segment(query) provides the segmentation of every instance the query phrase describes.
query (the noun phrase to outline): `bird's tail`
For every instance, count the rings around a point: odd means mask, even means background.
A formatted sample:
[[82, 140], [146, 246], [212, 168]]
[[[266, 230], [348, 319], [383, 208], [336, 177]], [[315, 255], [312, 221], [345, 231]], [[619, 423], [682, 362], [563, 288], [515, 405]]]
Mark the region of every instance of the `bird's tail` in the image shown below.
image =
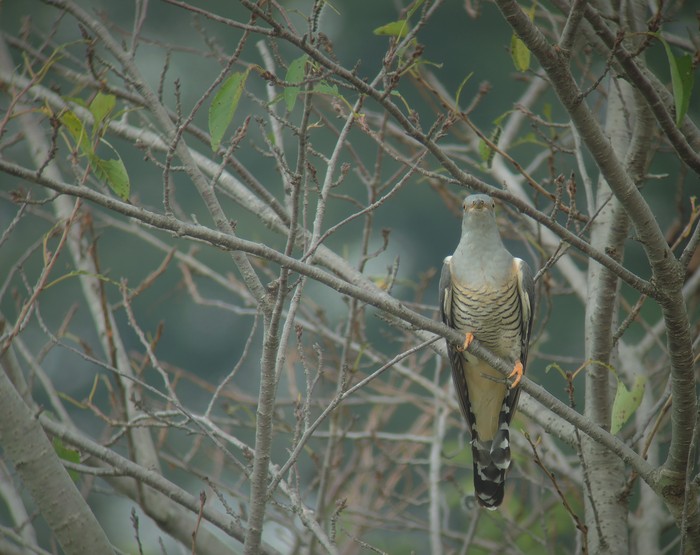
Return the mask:
[[472, 447], [474, 467], [474, 479], [475, 495], [480, 506], [493, 511], [502, 503], [504, 496], [505, 477], [511, 461], [509, 441], [509, 431], [507, 425], [498, 430], [492, 441], [481, 441], [475, 438], [472, 442]]

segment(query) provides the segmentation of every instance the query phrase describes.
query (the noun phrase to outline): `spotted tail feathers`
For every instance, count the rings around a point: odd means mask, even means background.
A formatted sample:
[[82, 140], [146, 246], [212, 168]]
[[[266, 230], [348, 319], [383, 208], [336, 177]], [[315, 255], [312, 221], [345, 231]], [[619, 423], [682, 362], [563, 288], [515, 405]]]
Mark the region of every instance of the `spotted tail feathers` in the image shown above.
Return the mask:
[[506, 424], [505, 428], [500, 429], [491, 441], [481, 441], [477, 438], [472, 440], [472, 447], [474, 467], [474, 479], [475, 495], [479, 505], [490, 510], [495, 510], [502, 503], [504, 496], [505, 477], [511, 462], [511, 457], [509, 441], [509, 431]]

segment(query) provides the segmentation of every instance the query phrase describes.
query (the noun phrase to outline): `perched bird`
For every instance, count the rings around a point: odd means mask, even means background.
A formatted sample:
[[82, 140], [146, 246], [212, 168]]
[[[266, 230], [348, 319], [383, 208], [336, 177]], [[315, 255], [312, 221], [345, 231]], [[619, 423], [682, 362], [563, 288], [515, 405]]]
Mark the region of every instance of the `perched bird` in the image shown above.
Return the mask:
[[[445, 257], [440, 282], [440, 309], [443, 323], [465, 334], [465, 342], [461, 348], [447, 344], [453, 379], [462, 413], [467, 422], [472, 438], [475, 495], [480, 505], [492, 511], [503, 502], [505, 477], [511, 461], [509, 442], [509, 425], [517, 404], [520, 383], [527, 361], [528, 345], [535, 303], [535, 293], [532, 273], [526, 262], [511, 255], [502, 242], [496, 222], [494, 201], [488, 195], [474, 194], [464, 200], [461, 239], [453, 255]], [[466, 351], [475, 336], [483, 345], [513, 366], [510, 385], [500, 372]]]

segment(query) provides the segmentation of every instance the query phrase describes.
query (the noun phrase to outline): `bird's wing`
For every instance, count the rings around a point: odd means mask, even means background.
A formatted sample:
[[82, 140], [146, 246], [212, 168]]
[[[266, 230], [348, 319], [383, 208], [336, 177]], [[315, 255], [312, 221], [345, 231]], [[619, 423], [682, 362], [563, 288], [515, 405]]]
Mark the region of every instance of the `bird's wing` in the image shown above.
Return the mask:
[[[454, 348], [449, 341], [446, 341], [447, 347], [453, 378], [461, 411], [468, 425], [470, 433], [473, 435], [473, 428], [474, 424], [471, 412], [467, 386], [463, 368], [463, 355]], [[444, 323], [451, 328], [455, 328], [452, 312], [452, 294], [453, 290], [452, 285], [452, 279], [450, 265], [450, 255], [444, 259], [439, 286], [439, 305], [441, 318]]]
[[528, 353], [531, 330], [535, 308], [535, 286], [532, 272], [528, 264], [519, 258], [515, 258], [518, 293], [520, 303], [521, 325], [521, 355], [520, 359], [525, 370]]

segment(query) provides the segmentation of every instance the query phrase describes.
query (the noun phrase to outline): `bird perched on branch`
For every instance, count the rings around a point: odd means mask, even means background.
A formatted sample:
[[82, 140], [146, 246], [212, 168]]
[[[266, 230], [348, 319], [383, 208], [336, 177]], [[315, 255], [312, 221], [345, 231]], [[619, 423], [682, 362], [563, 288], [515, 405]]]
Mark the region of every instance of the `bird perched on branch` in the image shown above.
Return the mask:
[[[492, 511], [503, 502], [505, 477], [510, 464], [509, 427], [519, 397], [519, 383], [526, 368], [529, 339], [535, 303], [534, 283], [531, 270], [523, 260], [513, 257], [503, 244], [496, 222], [494, 200], [487, 195], [475, 194], [464, 199], [461, 239], [453, 255], [445, 258], [440, 281], [440, 311], [444, 324], [466, 334], [463, 346], [457, 347], [447, 344], [453, 379], [462, 413], [467, 422], [472, 438], [475, 495], [480, 505]], [[507, 382], [501, 372], [466, 351], [474, 337], [494, 354], [506, 360], [514, 368]]]

